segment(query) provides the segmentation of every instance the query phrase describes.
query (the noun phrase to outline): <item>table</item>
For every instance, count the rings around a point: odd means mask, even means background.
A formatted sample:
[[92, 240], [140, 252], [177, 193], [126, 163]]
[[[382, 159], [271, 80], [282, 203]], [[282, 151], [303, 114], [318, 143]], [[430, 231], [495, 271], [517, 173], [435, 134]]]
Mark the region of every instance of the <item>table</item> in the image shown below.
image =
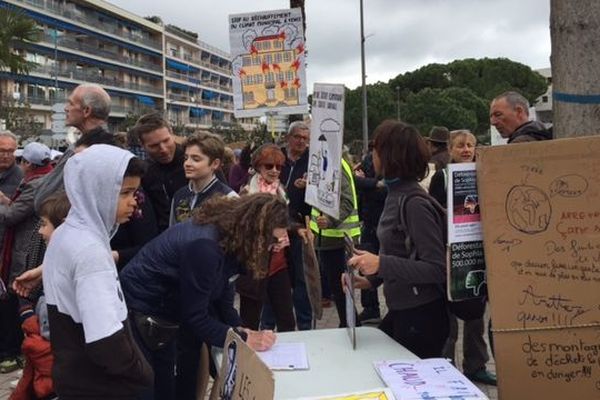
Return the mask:
[[417, 359], [419, 358], [378, 329], [371, 327], [360, 327], [356, 329], [357, 341], [357, 348], [353, 351], [347, 332], [345, 328], [289, 332], [277, 334], [278, 342], [302, 342], [306, 345], [310, 370], [299, 371], [274, 371], [275, 385], [275, 399], [292, 399], [300, 397], [333, 395], [343, 393], [369, 390], [385, 386], [375, 371], [372, 362], [379, 360], [404, 359]]

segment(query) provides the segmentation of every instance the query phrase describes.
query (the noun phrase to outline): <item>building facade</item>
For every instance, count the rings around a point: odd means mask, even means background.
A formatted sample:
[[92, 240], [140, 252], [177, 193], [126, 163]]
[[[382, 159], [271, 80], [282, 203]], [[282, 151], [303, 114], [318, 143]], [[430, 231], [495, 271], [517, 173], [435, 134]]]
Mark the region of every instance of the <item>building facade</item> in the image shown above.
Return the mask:
[[543, 68], [535, 70], [547, 80], [548, 86], [547, 91], [541, 96], [536, 100], [535, 107], [538, 120], [542, 122], [547, 125], [551, 125], [553, 121], [552, 98], [552, 77], [551, 68]]
[[45, 128], [51, 128], [52, 104], [63, 100], [68, 92], [81, 83], [98, 83], [111, 95], [112, 105], [109, 123], [114, 129], [128, 114], [138, 115], [155, 110], [162, 111], [175, 126], [206, 128], [216, 125], [227, 125], [234, 122], [230, 58], [228, 54], [197, 39], [197, 35], [171, 25], [163, 25], [135, 15], [104, 1], [96, 0], [0, 0], [0, 8], [9, 8], [21, 11], [36, 21], [43, 33], [40, 42], [17, 49], [39, 65], [27, 75], [20, 75], [0, 70], [1, 93], [8, 94], [7, 100], [30, 107], [36, 121], [42, 123]]

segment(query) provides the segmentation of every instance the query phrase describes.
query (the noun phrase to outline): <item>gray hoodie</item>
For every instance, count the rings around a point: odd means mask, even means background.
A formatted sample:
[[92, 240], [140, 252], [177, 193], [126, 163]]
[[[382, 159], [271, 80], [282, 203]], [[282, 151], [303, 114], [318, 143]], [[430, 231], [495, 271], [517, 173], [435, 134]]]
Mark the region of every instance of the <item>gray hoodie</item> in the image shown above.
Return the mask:
[[55, 358], [53, 376], [56, 389], [61, 399], [88, 397], [107, 398], [124, 398], [133, 397], [151, 383], [151, 370], [133, 340], [127, 320], [127, 310], [110, 247], [110, 238], [116, 230], [116, 211], [124, 173], [133, 154], [113, 146], [95, 145], [74, 156], [67, 161], [64, 172], [65, 189], [72, 206], [65, 221], [53, 234], [44, 259], [43, 280], [49, 315], [52, 345]]

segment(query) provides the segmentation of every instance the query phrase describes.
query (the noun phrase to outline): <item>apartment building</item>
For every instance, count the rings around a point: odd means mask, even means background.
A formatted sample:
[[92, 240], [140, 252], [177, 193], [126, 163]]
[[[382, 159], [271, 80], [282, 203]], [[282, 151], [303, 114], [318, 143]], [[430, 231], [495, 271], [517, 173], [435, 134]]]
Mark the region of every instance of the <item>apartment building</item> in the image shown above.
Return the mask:
[[81, 83], [97, 83], [103, 86], [112, 97], [112, 107], [109, 123], [113, 128], [130, 113], [140, 114], [154, 110], [164, 111], [174, 125], [191, 127], [208, 128], [215, 124], [228, 124], [233, 122], [233, 102], [230, 58], [227, 53], [198, 40], [197, 34], [160, 22], [156, 23], [101, 0], [0, 0], [0, 7], [21, 10], [38, 23], [43, 32], [41, 41], [18, 50], [39, 65], [27, 75], [13, 74], [7, 71], [0, 71], [0, 83], [4, 94], [14, 101], [29, 105], [37, 121], [47, 128], [51, 126], [51, 105], [64, 99], [65, 94]]

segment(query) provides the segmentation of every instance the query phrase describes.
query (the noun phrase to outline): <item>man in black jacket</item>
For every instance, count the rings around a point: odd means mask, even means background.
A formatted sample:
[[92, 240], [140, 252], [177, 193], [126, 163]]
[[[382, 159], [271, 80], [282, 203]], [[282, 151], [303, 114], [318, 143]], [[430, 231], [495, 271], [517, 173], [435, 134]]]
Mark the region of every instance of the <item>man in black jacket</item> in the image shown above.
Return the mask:
[[491, 102], [490, 109], [490, 122], [498, 131], [503, 138], [507, 138], [509, 143], [518, 143], [552, 139], [552, 133], [541, 123], [537, 121], [529, 121], [529, 104], [526, 98], [514, 91], [508, 91], [499, 95]]
[[184, 155], [183, 149], [179, 146], [175, 142], [170, 124], [158, 112], [142, 116], [133, 128], [131, 133], [137, 137], [149, 157], [149, 167], [142, 181], [142, 186], [154, 207], [159, 230], [161, 232], [168, 228], [171, 202], [176, 191], [188, 183], [183, 169]]

